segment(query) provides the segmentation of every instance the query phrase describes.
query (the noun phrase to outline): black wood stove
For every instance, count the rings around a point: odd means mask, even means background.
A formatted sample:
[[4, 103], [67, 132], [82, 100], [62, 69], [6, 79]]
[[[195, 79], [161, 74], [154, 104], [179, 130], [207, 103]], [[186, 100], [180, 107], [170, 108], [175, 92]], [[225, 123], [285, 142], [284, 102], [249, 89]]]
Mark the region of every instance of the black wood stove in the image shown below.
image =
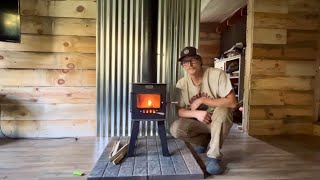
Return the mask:
[[128, 152], [127, 156], [129, 157], [134, 155], [134, 150], [139, 130], [140, 121], [156, 121], [158, 125], [158, 133], [160, 137], [162, 148], [163, 156], [169, 156], [169, 150], [168, 152], [166, 133], [165, 129], [166, 111], [166, 84], [148, 83], [132, 83], [131, 102], [131, 107], [132, 119], [133, 123]]
[[128, 155], [129, 157], [134, 155], [134, 149], [139, 130], [140, 121], [156, 121], [158, 125], [158, 133], [160, 137], [162, 146], [162, 151], [164, 156], [169, 156], [169, 151], [168, 151], [165, 127], [166, 113], [166, 84], [158, 84], [156, 76], [157, 74], [157, 40], [158, 26], [157, 28], [158, 20], [158, 0], [146, 0], [143, 7], [144, 9], [144, 19], [143, 17], [144, 24], [143, 29], [145, 38], [143, 38], [144, 50], [142, 56], [142, 83], [132, 83], [131, 105], [132, 121], [133, 122], [131, 135], [127, 157]]

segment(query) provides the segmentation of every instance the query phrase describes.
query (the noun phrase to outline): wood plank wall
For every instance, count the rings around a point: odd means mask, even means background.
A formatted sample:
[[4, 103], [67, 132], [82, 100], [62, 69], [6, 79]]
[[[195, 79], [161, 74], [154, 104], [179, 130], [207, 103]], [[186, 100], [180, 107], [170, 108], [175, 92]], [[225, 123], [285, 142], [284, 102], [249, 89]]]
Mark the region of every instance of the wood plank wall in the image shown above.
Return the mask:
[[200, 30], [199, 49], [200, 53], [203, 59], [203, 64], [207, 66], [214, 66], [214, 58], [220, 56], [220, 34], [218, 33], [216, 33], [216, 28], [218, 25], [218, 23], [200, 23], [200, 27], [199, 32]]
[[253, 50], [252, 54], [251, 75], [250, 109], [249, 134], [254, 135], [297, 134], [312, 134], [312, 129], [315, 100], [314, 88], [316, 84], [315, 79], [317, 67], [317, 34], [319, 30], [319, 18], [320, 0], [254, 0], [254, 9]]
[[95, 70], [96, 66], [95, 58], [96, 48], [96, 4], [95, 0], [67, 0], [63, 1], [59, 0], [21, 0], [21, 44], [13, 43], [0, 42], [0, 88], [1, 126], [2, 130], [6, 135], [18, 137], [50, 137], [73, 136], [95, 136], [96, 132], [96, 112], [95, 108], [96, 104], [96, 74]]

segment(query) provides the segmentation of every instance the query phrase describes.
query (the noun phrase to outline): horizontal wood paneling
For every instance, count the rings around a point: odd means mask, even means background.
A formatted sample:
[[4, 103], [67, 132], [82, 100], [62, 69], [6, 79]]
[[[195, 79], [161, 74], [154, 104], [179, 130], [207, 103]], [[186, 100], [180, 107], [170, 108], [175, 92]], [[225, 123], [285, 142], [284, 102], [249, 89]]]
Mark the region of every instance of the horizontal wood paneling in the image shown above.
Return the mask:
[[275, 106], [265, 105], [263, 106], [251, 106], [250, 117], [251, 119], [256, 120], [286, 120], [286, 122], [290, 122], [290, 121], [294, 122], [296, 118], [301, 118], [302, 120], [303, 121], [310, 122], [311, 119], [313, 114], [313, 107], [311, 106], [288, 106], [290, 105], [282, 106]]
[[316, 65], [315, 61], [299, 61], [271, 60], [263, 59], [257, 60], [259, 59], [253, 59], [252, 62], [252, 74], [257, 75], [270, 75], [291, 76], [312, 76], [314, 77], [316, 73]]
[[49, 104], [53, 103], [60, 104], [96, 104], [96, 87], [58, 87], [60, 88], [54, 87], [1, 87], [0, 100], [1, 104], [20, 104], [18, 103], [27, 104]]
[[320, 136], [320, 125], [318, 124], [313, 124], [313, 134], [319, 136]]
[[1, 104], [1, 119], [4, 120], [54, 120], [66, 120], [89, 119], [95, 119], [95, 104]]
[[36, 34], [59, 35], [66, 35], [89, 36], [95, 36], [96, 32], [96, 20], [94, 19], [89, 19], [67, 18], [57, 18], [49, 17], [29, 16], [22, 16], [21, 19], [21, 32], [25, 34]]
[[0, 68], [17, 69], [90, 69], [94, 70], [96, 67], [96, 57], [95, 53], [90, 54], [80, 53], [51, 53], [29, 52], [5, 51], [0, 51]]
[[[250, 99], [250, 125], [252, 121], [259, 125], [252, 125], [249, 134], [271, 135], [276, 134], [312, 134], [312, 123], [314, 116], [315, 93], [314, 92], [315, 86], [319, 83], [316, 77], [318, 69], [318, 66], [316, 62], [319, 49], [317, 36], [320, 29], [320, 1], [314, 0], [307, 1], [301, 0], [254, 0], [254, 10], [253, 45], [251, 66]], [[282, 122], [281, 126], [274, 126], [272, 123], [278, 124]], [[270, 122], [278, 119], [279, 122]]]
[[320, 11], [320, 5], [319, 0], [288, 0], [288, 11], [293, 13], [298, 12], [305, 12], [318, 14]]
[[94, 136], [96, 132], [96, 40], [96, 20], [97, 4], [95, 0], [20, 0], [21, 20], [21, 43], [14, 43], [0, 42], [0, 87], [1, 127], [8, 136], [23, 137], [50, 137], [73, 136]]
[[301, 134], [312, 135], [313, 129], [313, 124], [311, 123], [291, 123], [289, 124], [285, 124], [282, 131], [284, 131], [281, 133], [286, 134]]
[[310, 14], [306, 13], [294, 13], [290, 14], [274, 13], [267, 13], [255, 12], [254, 17], [254, 27], [263, 28], [268, 28], [285, 29], [306, 30], [317, 30], [319, 27], [318, 21], [319, 15]]
[[318, 32], [317, 30], [293, 30], [289, 29], [288, 31], [287, 29], [287, 43], [290, 45], [298, 45], [306, 47], [317, 47], [317, 38], [314, 38], [317, 36]]
[[254, 44], [253, 47], [253, 58], [272, 59], [294, 60], [309, 60], [313, 61], [316, 59], [317, 49], [312, 47], [305, 47], [301, 46], [301, 47], [274, 45], [260, 44]]
[[203, 64], [207, 66], [213, 66], [214, 64], [214, 58], [220, 56], [220, 34], [216, 33], [216, 29], [217, 25], [216, 23], [202, 23], [201, 22], [199, 32], [200, 30], [199, 37], [199, 51], [203, 59]]
[[28, 15], [44, 16], [59, 17], [65, 17], [86, 18], [96, 18], [96, 1], [94, 0], [75, 0], [77, 1], [69, 0], [65, 1], [57, 0], [20, 0], [20, 8], [21, 14], [25, 16]]
[[95, 86], [96, 80], [96, 74], [95, 70], [10, 70], [0, 69], [0, 81], [3, 86]]
[[253, 90], [251, 91], [250, 104], [253, 105], [296, 105], [301, 106], [305, 105], [312, 106], [314, 102], [313, 97], [313, 93], [312, 91], [308, 92], [300, 91], [288, 91], [268, 90]]
[[269, 29], [259, 28], [255, 28], [254, 31], [253, 43], [266, 44], [286, 44], [287, 42], [287, 30], [285, 29]]
[[1, 121], [2, 129], [5, 134], [11, 137], [68, 137], [87, 136], [91, 136], [96, 134], [96, 119], [79, 119], [77, 120], [67, 120], [45, 121], [29, 120], [25, 121], [23, 120], [19, 120]]
[[5, 42], [0, 43], [0, 49], [2, 50], [15, 51], [21, 51], [42, 52], [66, 52], [89, 53], [95, 53], [96, 47], [96, 41], [95, 37], [73, 36], [61, 36], [31, 35], [22, 35], [21, 38], [21, 44], [11, 43], [3, 43]]
[[254, 8], [254, 12], [265, 12], [282, 13], [288, 13], [288, 0], [255, 0]]
[[312, 78], [308, 78], [288, 77], [253, 77], [251, 83], [251, 85], [252, 89], [271, 90], [295, 90], [300, 91], [298, 90], [304, 91], [308, 91], [313, 90], [314, 84], [313, 80]]
[[251, 119], [249, 125], [249, 135], [277, 135], [282, 133], [282, 129], [283, 123], [281, 120], [257, 120]]

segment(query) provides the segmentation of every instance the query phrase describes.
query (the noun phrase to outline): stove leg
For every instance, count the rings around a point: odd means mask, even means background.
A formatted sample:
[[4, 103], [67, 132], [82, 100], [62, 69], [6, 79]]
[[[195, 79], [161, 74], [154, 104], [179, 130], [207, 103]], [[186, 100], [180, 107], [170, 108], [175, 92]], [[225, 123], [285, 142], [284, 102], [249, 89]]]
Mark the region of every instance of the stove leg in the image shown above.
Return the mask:
[[163, 156], [170, 156], [170, 154], [168, 150], [167, 141], [167, 139], [166, 134], [164, 121], [158, 121], [158, 133], [160, 137], [162, 148]]
[[137, 138], [139, 131], [139, 129], [140, 121], [133, 121], [133, 124], [131, 134], [129, 145], [127, 157], [133, 157], [134, 155], [134, 151]]

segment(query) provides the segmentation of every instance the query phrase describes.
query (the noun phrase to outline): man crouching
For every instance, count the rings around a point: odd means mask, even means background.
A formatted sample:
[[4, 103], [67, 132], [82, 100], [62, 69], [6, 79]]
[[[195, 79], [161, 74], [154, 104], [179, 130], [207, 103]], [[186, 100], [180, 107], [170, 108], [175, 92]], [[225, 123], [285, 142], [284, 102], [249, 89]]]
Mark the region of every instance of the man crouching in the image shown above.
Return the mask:
[[233, 124], [232, 120], [231, 109], [237, 107], [237, 101], [230, 81], [226, 73], [222, 70], [210, 67], [206, 68], [202, 67], [202, 59], [195, 47], [186, 47], [181, 52], [179, 61], [186, 72], [185, 76], [178, 81], [176, 85], [178, 98], [178, 113], [179, 119], [174, 122], [170, 128], [170, 131], [173, 136], [196, 145], [195, 150], [199, 153], [203, 153], [207, 151], [208, 161], [206, 167], [207, 173], [214, 175], [221, 174], [223, 170], [220, 163], [222, 156], [220, 151], [223, 142]]

